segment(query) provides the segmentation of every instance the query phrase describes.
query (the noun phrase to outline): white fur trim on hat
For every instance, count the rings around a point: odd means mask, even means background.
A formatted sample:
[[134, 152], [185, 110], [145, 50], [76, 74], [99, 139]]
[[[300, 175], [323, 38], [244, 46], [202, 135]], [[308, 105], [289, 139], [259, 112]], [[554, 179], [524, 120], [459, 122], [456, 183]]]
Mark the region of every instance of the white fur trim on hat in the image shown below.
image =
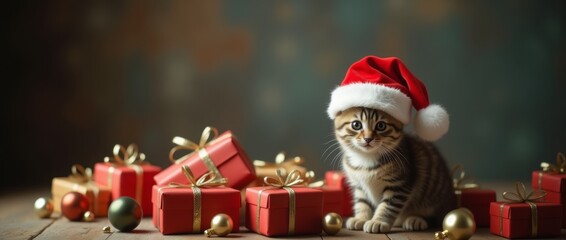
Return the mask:
[[448, 131], [449, 127], [449, 118], [448, 114], [445, 109], [438, 105], [432, 104], [418, 111], [415, 117], [414, 122], [414, 127], [417, 135], [423, 139], [429, 141], [433, 141], [437, 140], [444, 135]]
[[366, 83], [354, 83], [338, 87], [332, 92], [330, 104], [327, 110], [328, 115], [332, 120], [336, 117], [338, 113], [352, 107], [364, 107], [382, 110], [386, 112], [404, 124], [408, 124], [410, 121], [411, 111], [411, 99], [398, 89], [376, 84]]

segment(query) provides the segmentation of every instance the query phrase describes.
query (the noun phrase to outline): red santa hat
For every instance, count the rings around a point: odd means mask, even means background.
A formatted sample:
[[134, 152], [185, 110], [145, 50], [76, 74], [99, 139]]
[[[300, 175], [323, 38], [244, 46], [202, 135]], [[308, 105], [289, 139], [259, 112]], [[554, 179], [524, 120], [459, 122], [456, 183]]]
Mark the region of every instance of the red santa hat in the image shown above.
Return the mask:
[[327, 112], [330, 118], [334, 119], [338, 113], [352, 107], [366, 107], [384, 111], [403, 123], [409, 124], [411, 116], [411, 105], [417, 110], [414, 122], [414, 127], [417, 135], [425, 140], [434, 141], [443, 136], [449, 130], [449, 118], [445, 109], [438, 105], [429, 103], [428, 94], [425, 86], [418, 78], [413, 75], [399, 59], [394, 57], [386, 58], [381, 58], [373, 56], [367, 56], [350, 66], [342, 83], [332, 92], [331, 99]]

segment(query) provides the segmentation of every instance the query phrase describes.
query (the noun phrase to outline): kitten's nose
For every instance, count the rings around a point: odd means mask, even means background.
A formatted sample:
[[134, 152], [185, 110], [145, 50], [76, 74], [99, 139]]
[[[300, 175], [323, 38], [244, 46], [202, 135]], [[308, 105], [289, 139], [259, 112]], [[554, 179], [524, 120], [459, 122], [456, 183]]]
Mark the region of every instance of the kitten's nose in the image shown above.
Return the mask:
[[370, 143], [373, 139], [374, 138], [365, 138], [363, 139], [367, 142], [365, 143]]

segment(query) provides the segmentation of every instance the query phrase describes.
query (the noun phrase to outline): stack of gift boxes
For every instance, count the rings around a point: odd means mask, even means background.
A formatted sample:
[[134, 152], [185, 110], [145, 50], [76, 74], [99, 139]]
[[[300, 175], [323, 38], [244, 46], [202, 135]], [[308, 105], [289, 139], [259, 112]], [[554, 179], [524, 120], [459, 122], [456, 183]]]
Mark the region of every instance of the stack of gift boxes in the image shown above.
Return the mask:
[[[141, 204], [145, 216], [152, 216], [154, 224], [162, 234], [201, 233], [210, 227], [210, 221], [216, 214], [225, 213], [233, 219], [233, 232], [238, 232], [240, 225], [244, 225], [250, 230], [266, 236], [317, 234], [321, 232], [321, 223], [324, 215], [333, 211], [344, 217], [352, 216], [352, 197], [345, 175], [339, 171], [327, 171], [323, 180], [317, 180], [313, 173], [302, 166], [304, 160], [300, 157], [285, 158], [284, 153], [279, 153], [273, 162], [250, 160], [232, 132], [228, 131], [219, 135], [215, 128], [207, 127], [203, 132], [198, 143], [179, 137], [173, 139], [174, 146], [170, 151], [169, 160], [173, 163], [164, 170], [147, 162], [144, 154], [139, 152], [136, 145], [131, 145], [126, 148], [119, 145], [114, 147], [112, 156], [95, 165], [94, 172], [79, 165], [73, 166], [70, 177], [53, 178], [52, 189], [55, 211], [59, 210], [61, 198], [67, 192], [76, 191], [85, 195], [91, 204], [89, 209], [98, 217], [104, 217], [112, 200], [122, 196], [132, 197]], [[452, 171], [454, 188], [458, 207], [466, 207], [473, 213], [477, 227], [489, 227], [492, 234], [510, 238], [536, 238], [561, 236], [561, 228], [566, 228], [566, 161], [563, 154], [559, 153], [556, 164], [542, 163], [542, 170], [533, 172], [531, 185], [534, 191], [529, 193], [524, 186], [518, 184], [513, 192], [503, 192], [503, 201], [496, 201], [496, 191], [481, 188], [466, 175], [461, 166], [454, 167]]]
[[519, 238], [542, 238], [559, 237], [561, 233], [561, 228], [566, 228], [566, 173], [566, 162], [563, 154], [559, 153], [557, 157], [557, 164], [542, 163], [542, 171], [533, 171], [531, 185], [533, 190], [529, 191], [522, 183], [518, 183], [514, 186], [510, 186], [511, 191], [502, 193], [502, 201], [496, 201], [496, 191], [481, 188], [467, 177], [461, 167], [457, 166], [453, 169], [454, 187], [459, 207], [464, 207], [470, 209], [474, 216], [477, 227], [489, 227], [492, 234], [512, 239]]
[[326, 213], [335, 212], [344, 217], [351, 216], [351, 195], [343, 174], [339, 172], [327, 172], [324, 180], [317, 181], [313, 173], [302, 166], [304, 161], [301, 157], [286, 158], [283, 153], [278, 154], [275, 162], [251, 161], [230, 130], [219, 135], [216, 129], [207, 126], [203, 132], [198, 143], [179, 137], [173, 139], [174, 147], [170, 150], [169, 159], [172, 163], [166, 170], [149, 163], [135, 145], [124, 147], [117, 144], [112, 151], [113, 155], [105, 158], [103, 162], [95, 164], [94, 172], [79, 165], [73, 166], [70, 177], [53, 178], [52, 189], [55, 207], [60, 206], [61, 198], [66, 192], [77, 191], [87, 196], [92, 211], [98, 217], [105, 217], [110, 203], [115, 199], [126, 196], [136, 199], [142, 207], [144, 217], [152, 216], [153, 224], [163, 234], [201, 233], [210, 228], [211, 219], [217, 214], [224, 213], [233, 219], [233, 232], [237, 232], [242, 224], [250, 230], [268, 236], [320, 234], [323, 217]]

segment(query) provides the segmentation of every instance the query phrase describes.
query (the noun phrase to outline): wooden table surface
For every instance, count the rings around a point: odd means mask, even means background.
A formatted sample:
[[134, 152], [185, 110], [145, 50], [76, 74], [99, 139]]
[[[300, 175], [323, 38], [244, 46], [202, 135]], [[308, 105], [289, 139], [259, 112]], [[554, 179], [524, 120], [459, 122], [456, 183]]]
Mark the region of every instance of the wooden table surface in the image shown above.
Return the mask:
[[[141, 223], [133, 232], [125, 233], [119, 232], [114, 229], [112, 233], [108, 234], [103, 233], [102, 228], [110, 225], [108, 218], [98, 218], [93, 222], [71, 222], [57, 214], [48, 219], [40, 219], [35, 216], [33, 206], [35, 199], [42, 197], [49, 197], [50, 189], [42, 189], [38, 190], [22, 192], [11, 195], [0, 196], [0, 239], [131, 239], [135, 240], [150, 239], [206, 239], [202, 234], [171, 235], [163, 235], [154, 227], [150, 218], [144, 218]], [[434, 239], [434, 233], [437, 229], [421, 232], [403, 232], [399, 230], [386, 234], [368, 234], [361, 231], [352, 231], [344, 229], [337, 235], [333, 236], [321, 235], [278, 237], [280, 239], [343, 239], [347, 238], [362, 239], [423, 239], [430, 240]], [[241, 232], [231, 234], [226, 238], [255, 239], [268, 239], [267, 237], [253, 233], [242, 227]], [[512, 190], [514, 183], [482, 183], [483, 187], [496, 190], [499, 196], [503, 191]], [[489, 228], [479, 228], [471, 239], [506, 239], [489, 233]], [[554, 239], [566, 239], [566, 229], [562, 229], [562, 237]]]

